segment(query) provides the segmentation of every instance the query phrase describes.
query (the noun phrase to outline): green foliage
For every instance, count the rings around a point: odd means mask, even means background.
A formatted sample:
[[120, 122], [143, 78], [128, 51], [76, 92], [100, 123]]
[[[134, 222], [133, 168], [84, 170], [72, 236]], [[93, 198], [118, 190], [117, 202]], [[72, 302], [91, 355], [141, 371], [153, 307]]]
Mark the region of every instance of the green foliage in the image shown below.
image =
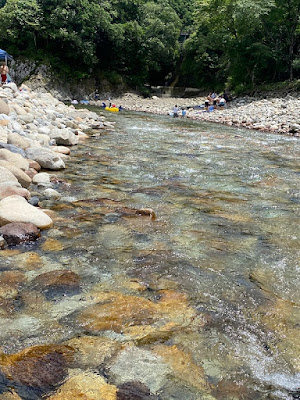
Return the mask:
[[7, 49], [14, 47], [17, 41], [20, 48], [21, 49], [33, 47], [36, 42], [37, 34], [40, 28], [41, 16], [41, 11], [36, 1], [37, 0], [9, 0], [0, 10], [0, 24], [1, 28], [0, 33], [0, 42], [5, 44]]
[[[222, 88], [226, 86], [241, 91], [266, 83], [300, 77], [300, 0], [120, 0], [0, 0], [0, 46], [17, 57], [24, 54], [38, 61], [49, 63], [57, 73], [61, 73], [82, 79], [97, 71], [106, 71], [117, 86], [120, 75], [133, 86], [142, 87], [144, 83], [157, 84], [164, 84], [167, 77], [179, 73], [178, 84], [205, 88]], [[190, 34], [182, 49], [178, 41], [181, 30]]]
[[175, 11], [164, 1], [160, 1], [156, 3], [152, 2], [145, 3], [142, 10], [141, 25], [143, 29], [143, 38], [146, 58], [146, 62], [149, 72], [149, 77], [150, 81], [157, 80], [157, 75], [159, 74], [163, 81], [165, 75], [174, 68], [179, 55], [179, 46], [178, 39], [181, 27], [181, 22]]

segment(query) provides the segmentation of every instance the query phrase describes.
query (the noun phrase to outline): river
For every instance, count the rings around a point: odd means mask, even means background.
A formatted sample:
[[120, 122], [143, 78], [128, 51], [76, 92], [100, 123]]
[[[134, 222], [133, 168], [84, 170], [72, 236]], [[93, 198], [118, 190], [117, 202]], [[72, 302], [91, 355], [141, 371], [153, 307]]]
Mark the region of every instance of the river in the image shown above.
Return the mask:
[[[299, 174], [300, 139], [181, 119], [125, 112], [116, 115], [104, 114], [116, 122], [115, 131], [101, 131], [74, 149], [65, 170], [55, 175], [66, 183], [58, 182], [56, 188], [64, 195], [59, 202], [45, 201], [41, 204], [57, 213], [54, 227], [43, 233], [41, 240], [34, 244], [20, 246], [1, 259], [3, 271], [9, 268], [25, 272], [19, 290], [20, 304], [12, 313], [2, 313], [1, 345], [5, 352], [14, 352], [36, 344], [67, 342], [81, 335], [104, 337], [137, 351], [119, 353], [97, 368], [113, 385], [127, 381], [120, 371], [126, 364], [130, 371], [128, 380], [141, 381], [161, 400], [240, 399], [300, 399], [300, 374], [299, 207], [300, 197]], [[60, 269], [70, 269], [80, 277], [80, 288], [62, 291], [55, 286], [38, 288], [32, 284], [41, 274]], [[152, 371], [146, 368], [146, 355], [154, 357]], [[155, 218], [137, 211], [151, 208], [155, 213]], [[147, 377], [130, 365], [131, 360]], [[94, 304], [104, 305], [100, 312]]]

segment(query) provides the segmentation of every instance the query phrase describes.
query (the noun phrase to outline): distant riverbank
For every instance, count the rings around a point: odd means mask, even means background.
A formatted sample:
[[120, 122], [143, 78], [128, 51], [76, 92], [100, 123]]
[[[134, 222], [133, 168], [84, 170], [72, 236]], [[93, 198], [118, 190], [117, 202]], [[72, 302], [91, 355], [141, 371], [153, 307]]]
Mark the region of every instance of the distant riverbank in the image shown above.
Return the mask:
[[[220, 123], [223, 124], [268, 132], [291, 135], [300, 137], [300, 95], [286, 95], [283, 97], [271, 97], [263, 98], [247, 96], [235, 99], [227, 104], [225, 109], [208, 112], [198, 107], [204, 104], [205, 97], [185, 98], [159, 98], [155, 96], [148, 98], [144, 98], [132, 93], [127, 93], [122, 96], [117, 98], [113, 98], [112, 102], [118, 106], [122, 105], [125, 109], [132, 111], [146, 112], [158, 114], [168, 114], [176, 104], [180, 108], [188, 108], [187, 113], [187, 118], [197, 119], [203, 121]], [[101, 104], [106, 99], [99, 101], [93, 103], [95, 104]]]

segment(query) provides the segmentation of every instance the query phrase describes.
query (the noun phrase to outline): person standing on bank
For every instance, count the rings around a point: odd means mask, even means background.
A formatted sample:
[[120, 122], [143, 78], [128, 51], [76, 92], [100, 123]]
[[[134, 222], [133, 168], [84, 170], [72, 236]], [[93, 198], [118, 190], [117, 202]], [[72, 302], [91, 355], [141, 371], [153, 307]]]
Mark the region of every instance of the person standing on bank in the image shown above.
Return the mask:
[[2, 62], [0, 66], [1, 81], [1, 85], [2, 84], [7, 82], [8, 75], [7, 77], [9, 71], [8, 67], [5, 62]]

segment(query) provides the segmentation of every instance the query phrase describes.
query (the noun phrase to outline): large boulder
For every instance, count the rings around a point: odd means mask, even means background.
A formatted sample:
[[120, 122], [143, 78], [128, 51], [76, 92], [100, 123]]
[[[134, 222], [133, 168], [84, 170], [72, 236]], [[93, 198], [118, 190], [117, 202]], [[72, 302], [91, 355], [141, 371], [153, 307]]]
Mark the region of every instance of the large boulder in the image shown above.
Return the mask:
[[13, 132], [9, 132], [8, 135], [7, 139], [7, 143], [10, 144], [14, 145], [24, 150], [30, 147], [30, 141], [23, 136], [22, 136], [17, 133]]
[[17, 179], [19, 183], [20, 183], [22, 187], [28, 188], [31, 182], [31, 179], [24, 171], [17, 167], [13, 165], [9, 162], [4, 160], [0, 160], [0, 166], [5, 168], [9, 170]]
[[40, 236], [40, 230], [34, 225], [30, 223], [10, 223], [5, 225], [0, 228], [0, 233], [9, 245], [15, 245], [24, 242], [33, 241], [37, 240]]
[[50, 134], [50, 138], [55, 139], [57, 145], [64, 145], [69, 146], [78, 144], [78, 138], [74, 133], [67, 129], [59, 129], [55, 128], [54, 130], [53, 128]]
[[4, 225], [11, 222], [26, 222], [32, 223], [41, 229], [45, 229], [50, 227], [53, 223], [52, 219], [46, 214], [41, 210], [29, 204], [22, 196], [13, 195], [0, 200], [0, 226]]
[[6, 183], [0, 184], [0, 200], [10, 196], [15, 195], [23, 197], [28, 200], [31, 196], [29, 191], [26, 189], [19, 186], [19, 182], [18, 184], [17, 182], [18, 186], [11, 186], [8, 181], [8, 183]]
[[29, 166], [29, 164], [27, 160], [21, 155], [16, 153], [14, 153], [8, 150], [3, 148], [4, 149], [0, 149], [0, 160], [5, 160], [16, 166], [24, 171], [28, 170]]
[[1, 98], [0, 101], [0, 114], [4, 114], [9, 115], [10, 111], [10, 109], [7, 103]]
[[14, 82], [9, 82], [3, 85], [4, 88], [8, 88], [14, 93], [19, 93], [19, 90], [17, 86]]
[[17, 104], [13, 103], [11, 103], [10, 106], [16, 113], [18, 115], [26, 115], [27, 113], [25, 109]]
[[2, 142], [6, 144], [8, 140], [8, 132], [6, 128], [2, 126], [0, 126], [0, 142]]
[[64, 169], [65, 165], [63, 161], [60, 156], [56, 153], [53, 152], [49, 149], [48, 149], [41, 147], [31, 147], [27, 149], [26, 150], [26, 155], [28, 156], [26, 157], [38, 162], [41, 166], [41, 167], [46, 169], [55, 170]]
[[0, 186], [4, 185], [5, 186], [10, 186], [19, 187], [21, 186], [18, 181], [14, 174], [6, 168], [2, 166], [0, 166]]
[[26, 157], [25, 152], [24, 150], [14, 145], [5, 143], [4, 142], [0, 142], [0, 149], [7, 149], [9, 151], [13, 153], [19, 154], [23, 157], [25, 158]]

